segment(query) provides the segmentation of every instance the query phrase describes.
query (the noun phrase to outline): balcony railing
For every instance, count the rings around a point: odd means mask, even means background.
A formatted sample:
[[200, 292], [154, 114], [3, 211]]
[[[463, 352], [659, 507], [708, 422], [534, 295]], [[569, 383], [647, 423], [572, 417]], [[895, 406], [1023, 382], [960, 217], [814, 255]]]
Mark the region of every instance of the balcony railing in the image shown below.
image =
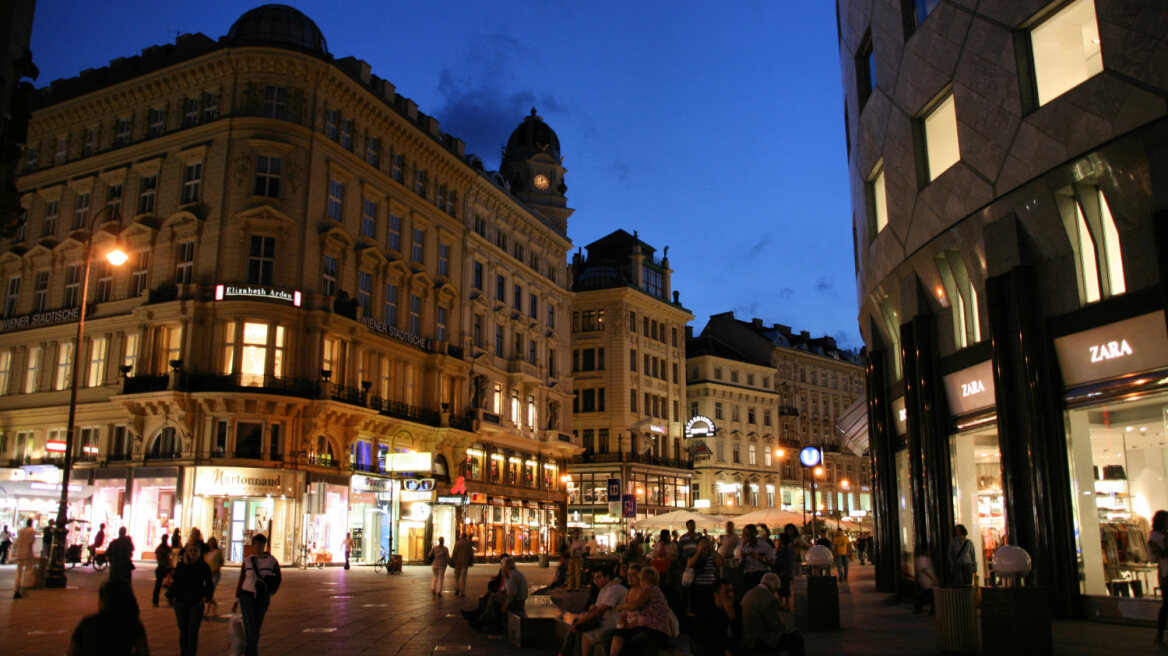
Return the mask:
[[180, 374], [179, 385], [181, 391], [192, 392], [223, 392], [240, 391], [279, 394], [309, 398], [316, 398], [319, 394], [319, 389], [316, 383], [306, 379], [237, 373], [231, 374], [212, 374], [197, 372], [184, 372]]
[[129, 376], [125, 378], [123, 389], [123, 394], [138, 394], [164, 391], [168, 388], [169, 382], [169, 376], [164, 374], [162, 375], [149, 375]]
[[450, 426], [459, 429], [469, 432], [473, 432], [474, 428], [474, 420], [473, 416], [468, 414], [469, 415], [452, 415], [450, 418]]
[[602, 453], [586, 452], [583, 454], [575, 457], [571, 460], [572, 464], [605, 463], [636, 463], [681, 469], [693, 469], [692, 461], [660, 457], [647, 454], [625, 453]]
[[429, 410], [403, 403], [391, 401], [387, 401], [382, 398], [380, 412], [383, 415], [430, 425], [435, 426], [439, 425], [439, 413], [435, 411]]

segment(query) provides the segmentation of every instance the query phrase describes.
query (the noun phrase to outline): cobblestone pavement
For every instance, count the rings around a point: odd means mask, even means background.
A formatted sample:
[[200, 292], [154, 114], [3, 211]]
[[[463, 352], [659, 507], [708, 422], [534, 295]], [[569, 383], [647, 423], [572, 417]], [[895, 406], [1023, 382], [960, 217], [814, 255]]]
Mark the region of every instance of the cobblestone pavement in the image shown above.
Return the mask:
[[[555, 650], [517, 650], [504, 640], [471, 631], [457, 611], [472, 606], [496, 567], [479, 564], [470, 570], [468, 599], [452, 596], [453, 574], [446, 575], [447, 592], [438, 600], [429, 595], [430, 568], [422, 566], [406, 567], [403, 575], [376, 574], [370, 567], [312, 569], [306, 571], [284, 568], [285, 581], [267, 616], [260, 645], [263, 655], [321, 653], [336, 656], [366, 654], [455, 656], [459, 654], [551, 656]], [[840, 586], [841, 631], [805, 634], [808, 655], [909, 656], [937, 654], [934, 617], [913, 614], [910, 602], [874, 590], [871, 567], [852, 567], [852, 583]], [[12, 656], [64, 654], [72, 631], [82, 617], [96, 611], [96, 590], [107, 574], [81, 568], [70, 570], [68, 590], [30, 590], [22, 600], [11, 600], [14, 566], [0, 566], [0, 655]], [[1055, 655], [1087, 655], [1168, 654], [1152, 645], [1152, 628], [1056, 619], [1053, 629]], [[144, 564], [135, 573], [134, 588], [140, 603], [152, 654], [166, 656], [178, 653], [176, 621], [170, 607], [153, 608], [149, 603], [154, 573]], [[226, 620], [218, 618], [203, 622], [198, 653], [205, 655], [226, 654]], [[221, 613], [229, 613], [236, 573], [226, 570], [218, 595]], [[547, 584], [554, 571], [523, 563], [521, 567], [533, 588]]]

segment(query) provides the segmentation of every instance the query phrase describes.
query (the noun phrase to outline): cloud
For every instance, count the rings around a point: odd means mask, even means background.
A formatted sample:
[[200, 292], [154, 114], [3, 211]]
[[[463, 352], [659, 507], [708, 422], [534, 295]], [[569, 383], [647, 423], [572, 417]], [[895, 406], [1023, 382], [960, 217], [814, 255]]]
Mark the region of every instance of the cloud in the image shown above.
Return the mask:
[[745, 259], [752, 259], [757, 256], [770, 244], [771, 238], [769, 233], [764, 233], [753, 246], [751, 246]]
[[439, 77], [438, 92], [446, 102], [433, 114], [440, 120], [443, 131], [455, 135], [467, 143], [467, 150], [482, 157], [487, 168], [498, 168], [502, 149], [511, 132], [535, 106], [542, 117], [567, 114], [567, 109], [550, 93], [532, 89], [516, 88], [519, 76], [515, 74], [520, 68], [526, 52], [521, 42], [509, 34], [497, 32], [473, 38], [456, 64], [443, 70]]
[[826, 276], [822, 276], [815, 282], [815, 287], [816, 291], [822, 294], [830, 293], [833, 289], [833, 283], [832, 279]]
[[785, 300], [790, 300], [796, 297], [796, 291], [793, 289], [788, 287], [784, 287], [779, 290], [779, 295], [780, 299]]
[[614, 175], [617, 180], [623, 182], [628, 179], [630, 172], [630, 168], [626, 162], [622, 159], [616, 159], [609, 167], [609, 169]]
[[758, 302], [752, 302], [750, 303], [737, 305], [731, 308], [737, 318], [747, 320], [750, 318], [757, 316]]

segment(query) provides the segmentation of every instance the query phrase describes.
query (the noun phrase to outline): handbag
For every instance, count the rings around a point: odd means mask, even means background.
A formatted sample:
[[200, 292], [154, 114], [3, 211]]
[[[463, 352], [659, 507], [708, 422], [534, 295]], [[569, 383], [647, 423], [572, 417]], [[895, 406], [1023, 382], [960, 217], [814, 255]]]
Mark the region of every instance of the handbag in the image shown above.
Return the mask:
[[688, 587], [692, 585], [694, 581], [695, 577], [695, 570], [691, 567], [687, 567], [684, 571], [681, 577], [681, 585], [684, 587]]
[[233, 612], [228, 620], [227, 629], [229, 648], [228, 653], [232, 656], [244, 656], [247, 646], [246, 633], [240, 612]]
[[167, 573], [163, 580], [162, 585], [165, 588], [170, 588], [173, 584], [173, 576], [174, 570], [172, 569], [167, 572]]

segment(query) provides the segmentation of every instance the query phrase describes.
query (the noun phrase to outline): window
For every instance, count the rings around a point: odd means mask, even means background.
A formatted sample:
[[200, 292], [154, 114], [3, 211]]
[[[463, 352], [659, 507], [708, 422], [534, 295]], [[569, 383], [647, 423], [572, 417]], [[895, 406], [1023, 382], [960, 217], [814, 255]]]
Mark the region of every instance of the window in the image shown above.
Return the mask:
[[134, 252], [134, 262], [131, 270], [130, 287], [129, 296], [134, 297], [145, 295], [148, 289], [148, 274], [149, 270], [151, 253], [147, 251]]
[[97, 283], [95, 291], [95, 302], [100, 303], [109, 301], [112, 297], [113, 277], [113, 266], [109, 263], [104, 261], [100, 261], [95, 263]]
[[425, 233], [422, 228], [414, 228], [412, 234], [413, 235], [411, 257], [412, 261], [420, 263], [424, 261], [424, 245]]
[[388, 224], [387, 248], [394, 251], [401, 252], [401, 231], [402, 219], [399, 215], [390, 214]]
[[426, 188], [427, 174], [425, 170], [419, 169], [415, 171], [414, 191], [417, 195], [426, 198]]
[[106, 204], [109, 209], [110, 218], [117, 217], [119, 212], [123, 193], [123, 185], [121, 183], [108, 185], [106, 197]]
[[858, 107], [863, 110], [877, 84], [873, 43], [870, 30], [864, 37], [857, 51], [854, 61], [856, 76]]
[[885, 178], [882, 159], [880, 160], [869, 177], [866, 187], [868, 211], [868, 227], [871, 239], [888, 225], [888, 217]]
[[952, 314], [955, 346], [959, 349], [980, 341], [980, 332], [977, 293], [968, 276], [960, 251], [956, 250], [948, 250], [936, 256], [935, 261]]
[[82, 271], [82, 264], [74, 264], [67, 267], [65, 271], [65, 283], [63, 307], [70, 308], [78, 306], [80, 301], [80, 287]]
[[533, 339], [529, 339], [528, 344], [528, 358], [527, 356], [528, 363], [534, 366], [538, 365], [537, 358], [537, 342]]
[[347, 150], [352, 150], [353, 120], [351, 119], [344, 119], [341, 123], [340, 145]]
[[166, 107], [151, 109], [149, 115], [149, 122], [147, 134], [147, 139], [160, 137], [165, 133], [166, 121]]
[[153, 213], [155, 206], [155, 198], [157, 183], [157, 177], [152, 175], [150, 176], [143, 176], [140, 180], [139, 191], [138, 214]]
[[282, 161], [280, 157], [264, 156], [258, 156], [257, 160], [254, 195], [278, 198]]
[[756, 409], [750, 406], [747, 410], [747, 422], [750, 424], [756, 424]]
[[472, 342], [476, 347], [483, 348], [484, 344], [484, 319], [483, 315], [475, 314], [472, 321]]
[[275, 238], [266, 236], [251, 236], [248, 263], [248, 284], [267, 285], [272, 285], [275, 256]]
[[723, 419], [723, 408], [721, 402], [715, 402], [715, 419]]
[[209, 122], [216, 119], [218, 110], [217, 99], [217, 93], [211, 92], [203, 94], [202, 122]]
[[482, 291], [483, 287], [484, 268], [482, 262], [475, 261], [473, 264], [473, 272], [472, 287], [477, 290]]
[[736, 384], [739, 380], [739, 372], [735, 369], [730, 369], [730, 381]]
[[505, 302], [505, 297], [506, 283], [504, 275], [496, 275], [496, 301]]
[[128, 367], [128, 371], [133, 375], [138, 352], [139, 337], [137, 333], [128, 333], [124, 334], [123, 351], [123, 366]]
[[650, 321], [648, 317], [642, 317], [642, 337], [649, 337], [650, 333]]
[[678, 364], [673, 362], [671, 366], [672, 372], [672, 382], [677, 385], [678, 381]]
[[181, 201], [183, 204], [199, 202], [200, 192], [202, 168], [202, 163], [193, 163], [186, 167]]
[[103, 385], [105, 381], [106, 364], [108, 353], [108, 339], [104, 335], [93, 339], [90, 345], [90, 355], [89, 364], [86, 377], [86, 387], [97, 387]]
[[1034, 82], [1037, 98], [1037, 105], [1043, 105], [1097, 74], [1103, 71], [1100, 39], [1094, 0], [1076, 0], [1042, 21], [1030, 30], [1031, 55], [1033, 59]]
[[770, 410], [763, 410], [763, 425], [768, 427], [772, 425], [771, 422], [771, 414]]
[[330, 139], [336, 141], [338, 137], [338, 125], [340, 118], [340, 111], [335, 109], [325, 110], [325, 117], [324, 134]]
[[714, 379], [717, 380], [721, 380], [722, 378], [722, 369], [719, 367], [715, 367], [714, 370]]
[[339, 222], [343, 222], [343, 205], [344, 185], [339, 181], [335, 179], [330, 179], [328, 185], [328, 195], [326, 207], [326, 217]]
[[925, 182], [931, 182], [960, 160], [959, 140], [954, 98], [951, 91], [925, 115], [922, 121], [926, 170]]
[[404, 180], [403, 172], [405, 167], [405, 159], [403, 154], [394, 154], [391, 159], [391, 175], [394, 180], [402, 184]]
[[200, 114], [199, 99], [198, 97], [185, 98], [184, 104], [183, 123], [183, 129], [197, 126]]
[[358, 304], [361, 310], [361, 316], [371, 316], [372, 274], [365, 271], [358, 271], [358, 294], [357, 298]]
[[740, 456], [740, 447], [738, 443], [732, 443], [732, 462], [739, 465], [741, 461]]
[[46, 202], [43, 223], [42, 236], [51, 236], [55, 234], [56, 230], [56, 224], [59, 212], [59, 201], [55, 199]]
[[497, 325], [495, 332], [495, 354], [499, 357], [504, 357], [505, 331], [503, 326]]
[[335, 294], [336, 290], [336, 282], [338, 267], [338, 262], [335, 256], [329, 255], [324, 255], [322, 266], [322, 294], [326, 296], [331, 296]]
[[243, 322], [242, 327], [242, 334], [239, 370], [241, 385], [256, 386], [262, 386], [267, 369], [266, 365], [270, 328], [268, 324], [256, 322]]
[[630, 392], [630, 401], [629, 399], [630, 411], [632, 413], [637, 413], [638, 397], [638, 393], [636, 389], [631, 389]]
[[87, 157], [96, 153], [99, 147], [99, 141], [100, 127], [91, 127], [86, 129], [85, 134], [85, 142], [83, 148], [83, 156]]
[[390, 328], [397, 328], [398, 300], [398, 289], [397, 285], [391, 283], [387, 283], [385, 288], [384, 309], [384, 321]]
[[605, 310], [589, 310], [573, 312], [573, 332], [592, 332], [604, 330], [604, 322]]
[[36, 313], [43, 312], [47, 306], [47, 295], [50, 275], [48, 271], [37, 272], [34, 282], [34, 299], [32, 312]]
[[442, 276], [449, 276], [449, 244], [439, 243], [438, 250], [438, 274]]
[[39, 147], [35, 145], [27, 145], [25, 152], [25, 161], [24, 172], [35, 172], [39, 167]]
[[33, 393], [38, 391], [42, 356], [42, 347], [38, 346], [29, 347], [27, 354], [24, 387], [24, 393]]
[[8, 350], [0, 352], [0, 396], [9, 395], [10, 378], [12, 362], [12, 351]]
[[374, 201], [368, 199], [364, 199], [362, 205], [362, 217], [360, 231], [360, 235], [371, 239], [376, 239], [376, 219], [378, 207]]
[[1056, 202], [1075, 256], [1081, 303], [1086, 304], [1126, 292], [1122, 252], [1118, 230], [1107, 200], [1099, 187], [1087, 184], [1075, 184], [1056, 193]]
[[903, 10], [905, 14], [905, 35], [911, 34], [931, 13], [936, 7], [940, 4], [941, 0], [903, 0]]
[[507, 235], [501, 230], [496, 230], [496, 237], [495, 241], [498, 248], [504, 251], [508, 250], [507, 249]]
[[645, 291], [654, 296], [660, 298], [664, 294], [663, 277], [662, 272], [646, 265], [643, 268], [643, 273], [642, 286]]
[[375, 167], [379, 167], [380, 139], [373, 137], [366, 137], [365, 162]]
[[88, 223], [90, 204], [90, 192], [78, 193], [75, 199], [74, 208], [74, 214], [72, 228], [74, 230], [85, 229]]
[[57, 391], [63, 390], [70, 386], [72, 379], [72, 375], [74, 363], [73, 342], [59, 342], [57, 348], [57, 363], [53, 389]]
[[529, 300], [528, 313], [531, 319], [538, 319], [538, 301], [536, 293], [529, 293]]
[[263, 101], [261, 108], [261, 116], [263, 117], [282, 120], [286, 118], [287, 110], [287, 89], [281, 86], [265, 85]]
[[513, 287], [512, 303], [515, 310], [520, 312], [522, 309], [522, 288], [519, 284], [515, 284]]
[[176, 246], [176, 257], [175, 284], [188, 284], [193, 282], [193, 273], [195, 246], [195, 241], [179, 242]]
[[555, 306], [549, 303], [547, 306], [547, 327], [553, 329], [555, 328]]
[[442, 211], [446, 211], [447, 207], [446, 205], [447, 197], [447, 184], [438, 184], [436, 187], [436, 192], [434, 201], [436, 206]]
[[56, 150], [54, 160], [54, 165], [59, 166], [67, 162], [68, 158], [68, 144], [69, 142], [68, 135], [62, 135], [57, 138], [56, 145]]
[[408, 325], [409, 333], [414, 336], [420, 336], [421, 332], [421, 297], [412, 293], [409, 297], [409, 323]]
[[132, 121], [131, 117], [117, 119], [115, 126], [115, 136], [114, 147], [120, 147], [125, 146], [129, 144], [131, 140]]

